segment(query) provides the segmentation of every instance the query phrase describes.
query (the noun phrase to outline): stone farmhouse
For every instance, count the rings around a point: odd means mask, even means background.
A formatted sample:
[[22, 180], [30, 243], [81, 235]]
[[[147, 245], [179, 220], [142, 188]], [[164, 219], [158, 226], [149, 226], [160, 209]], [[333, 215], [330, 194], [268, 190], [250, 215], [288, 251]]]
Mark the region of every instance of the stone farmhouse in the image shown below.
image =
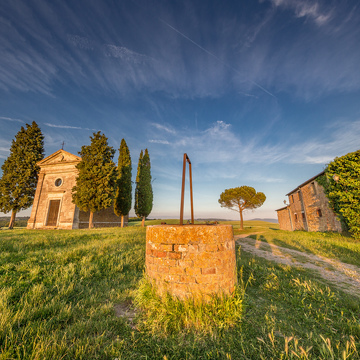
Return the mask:
[[[75, 229], [88, 228], [89, 224], [89, 212], [81, 211], [72, 201], [72, 189], [76, 184], [76, 179], [78, 172], [76, 165], [81, 161], [80, 157], [72, 154], [63, 150], [59, 150], [37, 163], [40, 169], [31, 215], [28, 221], [27, 229]], [[121, 218], [115, 215], [112, 207], [94, 213], [93, 223], [95, 227], [108, 227], [121, 226]], [[128, 219], [127, 216], [124, 220], [124, 225], [127, 225]]]
[[332, 231], [341, 232], [342, 230], [341, 224], [337, 217], [329, 206], [328, 201], [323, 188], [316, 180], [319, 176], [323, 175], [325, 171], [323, 171], [300, 185], [286, 195], [289, 199], [289, 204], [281, 208], [276, 210], [281, 231], [282, 230], [287, 230], [292, 231], [296, 230], [315, 231]]

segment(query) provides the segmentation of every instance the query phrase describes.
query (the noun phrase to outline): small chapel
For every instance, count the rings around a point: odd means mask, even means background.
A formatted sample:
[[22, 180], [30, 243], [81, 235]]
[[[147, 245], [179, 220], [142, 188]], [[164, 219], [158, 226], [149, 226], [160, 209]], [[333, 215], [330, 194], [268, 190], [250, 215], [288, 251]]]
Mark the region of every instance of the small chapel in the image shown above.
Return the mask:
[[[76, 184], [76, 180], [78, 173], [76, 166], [81, 160], [81, 157], [72, 154], [64, 150], [60, 149], [37, 163], [40, 168], [37, 185], [31, 215], [28, 221], [27, 229], [77, 229], [88, 228], [89, 224], [89, 212], [81, 211], [72, 201], [72, 189]], [[94, 213], [93, 223], [95, 227], [121, 227], [121, 217], [116, 216], [112, 207]], [[124, 225], [128, 224], [128, 217], [124, 217]]]

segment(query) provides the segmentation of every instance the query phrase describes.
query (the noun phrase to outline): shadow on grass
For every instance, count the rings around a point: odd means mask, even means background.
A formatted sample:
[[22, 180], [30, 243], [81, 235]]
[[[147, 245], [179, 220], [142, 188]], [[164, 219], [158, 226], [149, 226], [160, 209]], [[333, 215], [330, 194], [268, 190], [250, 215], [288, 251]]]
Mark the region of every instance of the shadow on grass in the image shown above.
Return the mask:
[[261, 244], [268, 244], [270, 247], [275, 245], [279, 247], [299, 251], [311, 255], [322, 256], [326, 258], [335, 259], [348, 264], [359, 266], [360, 262], [360, 241], [337, 233], [327, 232], [314, 232], [296, 231], [292, 232], [282, 231], [277, 231], [276, 233], [272, 232], [261, 234], [257, 234], [249, 235], [249, 237], [257, 241], [257, 247], [261, 246]]
[[[270, 240], [266, 238], [266, 235], [252, 235], [251, 238], [261, 242], [262, 244], [266, 244], [269, 246], [271, 253], [275, 255], [282, 254], [286, 255], [288, 257], [292, 257], [292, 255], [285, 251], [285, 252], [280, 248], [283, 248], [293, 250], [306, 253], [306, 254], [317, 255], [316, 253], [309, 248], [302, 245], [297, 246], [293, 245], [290, 244], [284, 241], [277, 238], [273, 238]], [[276, 248], [273, 247], [275, 246]]]

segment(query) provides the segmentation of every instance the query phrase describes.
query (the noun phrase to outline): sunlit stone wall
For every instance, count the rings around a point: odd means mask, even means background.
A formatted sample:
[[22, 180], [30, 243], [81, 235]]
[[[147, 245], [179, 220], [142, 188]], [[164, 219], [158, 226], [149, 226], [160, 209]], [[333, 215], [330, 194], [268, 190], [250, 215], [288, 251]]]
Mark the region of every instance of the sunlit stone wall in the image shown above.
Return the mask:
[[160, 294], [166, 291], [182, 299], [189, 297], [206, 296], [216, 293], [222, 293], [229, 294], [233, 292], [237, 281], [236, 272], [235, 244], [231, 225], [156, 225], [147, 227], [146, 236], [146, 273], [154, 282]]

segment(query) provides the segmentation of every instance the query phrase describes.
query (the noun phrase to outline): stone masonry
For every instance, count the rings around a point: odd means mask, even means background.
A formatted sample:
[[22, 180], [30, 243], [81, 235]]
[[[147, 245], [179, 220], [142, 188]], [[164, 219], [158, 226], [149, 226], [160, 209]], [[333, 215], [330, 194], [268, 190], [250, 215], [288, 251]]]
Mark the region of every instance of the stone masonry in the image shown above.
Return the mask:
[[[29, 229], [71, 229], [88, 228], [89, 213], [81, 211], [72, 201], [72, 189], [75, 185], [78, 172], [76, 166], [81, 160], [81, 158], [63, 150], [59, 150], [37, 163], [40, 169], [31, 215], [27, 227]], [[114, 214], [112, 207], [95, 213], [93, 219], [95, 227], [100, 227], [121, 226], [121, 219]], [[124, 223], [127, 224], [127, 216]]]
[[332, 231], [341, 232], [342, 230], [340, 222], [332, 210], [329, 206], [328, 201], [323, 188], [315, 179], [325, 173], [323, 172], [308, 180], [287, 194], [290, 204], [275, 211], [277, 211], [280, 229], [285, 230], [326, 231]]
[[292, 231], [292, 225], [289, 212], [290, 210], [288, 206], [286, 206], [277, 210], [278, 221], [280, 226], [280, 229], [283, 230]]
[[235, 244], [231, 225], [159, 225], [147, 227], [146, 236], [146, 272], [150, 279], [153, 279], [160, 294], [166, 291], [181, 299], [192, 297], [205, 297], [215, 293], [231, 294], [237, 282], [236, 271]]

